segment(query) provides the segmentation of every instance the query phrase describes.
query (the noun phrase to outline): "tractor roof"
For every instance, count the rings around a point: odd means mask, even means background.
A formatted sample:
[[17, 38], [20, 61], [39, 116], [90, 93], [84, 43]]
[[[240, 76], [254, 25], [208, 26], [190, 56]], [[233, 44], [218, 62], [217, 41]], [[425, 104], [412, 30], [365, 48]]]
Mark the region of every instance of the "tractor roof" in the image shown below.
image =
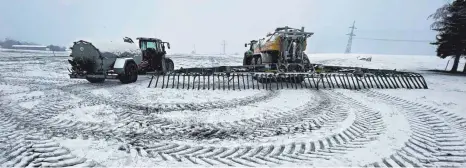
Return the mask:
[[143, 41], [163, 41], [157, 38], [154, 38], [140, 37], [135, 38], [140, 41], [142, 40]]

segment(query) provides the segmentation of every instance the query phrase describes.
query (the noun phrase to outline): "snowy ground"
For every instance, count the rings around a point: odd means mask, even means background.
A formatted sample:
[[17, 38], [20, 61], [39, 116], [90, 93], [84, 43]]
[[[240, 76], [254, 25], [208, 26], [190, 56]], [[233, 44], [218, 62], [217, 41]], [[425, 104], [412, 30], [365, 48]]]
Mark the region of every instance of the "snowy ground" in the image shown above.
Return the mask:
[[[314, 167], [329, 166], [422, 167], [441, 166], [466, 167], [466, 107], [464, 103], [466, 96], [466, 77], [439, 74], [423, 70], [430, 69], [444, 69], [447, 61], [431, 56], [408, 56], [321, 54], [310, 55], [310, 61], [324, 64], [417, 71], [424, 76], [429, 86], [426, 90], [391, 89], [354, 90], [334, 89], [330, 90], [290, 89], [269, 91], [265, 90], [187, 90], [147, 88], [148, 76], [140, 76], [136, 83], [123, 85], [116, 81], [107, 81], [103, 84], [91, 84], [84, 80], [70, 80], [67, 75], [67, 53], [40, 53], [0, 52], [0, 166], [61, 166], [147, 167], [160, 166], [247, 166], [268, 167], [285, 166]], [[227, 65], [239, 65], [242, 61], [240, 56], [231, 57], [207, 55], [185, 56], [185, 55], [172, 56], [177, 68], [184, 67]], [[372, 61], [368, 62], [356, 59], [372, 56]]]

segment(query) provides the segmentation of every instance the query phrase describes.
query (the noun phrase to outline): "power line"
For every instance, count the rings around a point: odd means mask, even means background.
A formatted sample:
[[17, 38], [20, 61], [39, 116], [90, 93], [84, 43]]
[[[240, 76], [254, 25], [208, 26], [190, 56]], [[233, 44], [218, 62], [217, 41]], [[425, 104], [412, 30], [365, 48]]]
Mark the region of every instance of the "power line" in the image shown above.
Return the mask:
[[346, 53], [351, 53], [351, 49], [352, 45], [353, 37], [357, 35], [354, 34], [354, 29], [358, 29], [355, 26], [355, 21], [354, 21], [352, 26], [348, 28], [351, 28], [351, 32], [348, 34], [347, 34], [349, 37], [347, 45], [345, 52]]
[[433, 41], [425, 40], [415, 40], [399, 39], [390, 39], [374, 38], [356, 38], [354, 39], [364, 40], [368, 40], [383, 41], [387, 41], [402, 42], [414, 42], [425, 43], [429, 43]]

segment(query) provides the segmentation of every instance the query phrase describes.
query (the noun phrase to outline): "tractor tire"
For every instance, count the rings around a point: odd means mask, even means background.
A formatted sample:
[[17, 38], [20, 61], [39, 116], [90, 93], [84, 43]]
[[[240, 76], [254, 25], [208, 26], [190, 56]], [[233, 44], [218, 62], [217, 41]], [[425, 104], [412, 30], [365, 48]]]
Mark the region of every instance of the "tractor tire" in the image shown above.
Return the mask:
[[166, 67], [167, 71], [173, 71], [174, 69], [174, 62], [170, 59], [168, 58], [164, 61], [166, 61], [165, 64], [166, 62]]
[[259, 56], [254, 57], [253, 62], [254, 65], [261, 65], [262, 63], [262, 58], [259, 54]]
[[123, 75], [119, 75], [119, 79], [121, 83], [126, 84], [136, 82], [138, 77], [138, 69], [137, 64], [131, 61], [131, 62], [126, 63], [125, 70], [125, 74]]
[[87, 78], [85, 79], [91, 83], [103, 83], [105, 80], [105, 78]]
[[248, 65], [252, 65], [252, 60], [253, 60], [252, 56], [245, 55], [243, 58], [243, 64], [244, 66]]

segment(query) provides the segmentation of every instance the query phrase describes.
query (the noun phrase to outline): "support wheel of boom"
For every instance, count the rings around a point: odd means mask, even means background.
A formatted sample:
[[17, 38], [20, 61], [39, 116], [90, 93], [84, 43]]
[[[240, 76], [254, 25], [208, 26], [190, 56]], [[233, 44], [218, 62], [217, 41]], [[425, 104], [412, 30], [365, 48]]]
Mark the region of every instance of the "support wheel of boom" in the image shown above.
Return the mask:
[[299, 75], [291, 77], [291, 81], [289, 82], [294, 83], [302, 83], [304, 80], [304, 76], [302, 75]]
[[120, 75], [119, 79], [121, 83], [125, 84], [132, 83], [136, 81], [137, 81], [138, 75], [138, 70], [137, 65], [133, 62], [128, 62], [125, 67], [125, 73], [124, 75]]
[[88, 77], [85, 79], [91, 83], [103, 83], [105, 80], [105, 78], [88, 78]]

